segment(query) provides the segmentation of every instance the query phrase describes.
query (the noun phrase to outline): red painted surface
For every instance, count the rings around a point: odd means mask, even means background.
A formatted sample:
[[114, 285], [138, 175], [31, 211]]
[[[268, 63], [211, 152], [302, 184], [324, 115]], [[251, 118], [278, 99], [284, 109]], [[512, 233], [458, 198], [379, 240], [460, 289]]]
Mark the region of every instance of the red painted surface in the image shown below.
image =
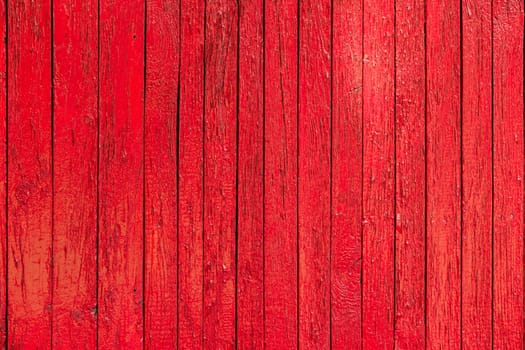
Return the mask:
[[178, 261], [178, 203], [177, 199], [178, 149], [177, 141], [178, 129], [177, 118], [172, 117], [178, 113], [180, 58], [180, 16], [178, 3], [165, 4], [161, 1], [147, 1], [146, 24], [148, 29], [146, 35], [146, 85], [144, 137], [145, 186], [144, 201], [145, 228], [144, 243], [144, 262], [145, 266], [144, 277], [144, 344], [146, 348], [158, 347], [167, 348], [176, 344], [177, 338], [178, 297], [177, 293], [178, 283], [177, 277]]
[[99, 21], [99, 111], [98, 228], [98, 310], [97, 314], [98, 336], [98, 348], [106, 349], [121, 348], [135, 349], [141, 347], [144, 339], [143, 318], [144, 293], [143, 289], [144, 249], [144, 143], [144, 2], [136, 0], [125, 2], [101, 2]]
[[415, 6], [412, 0], [396, 2], [396, 27], [395, 41], [396, 45], [395, 96], [395, 177], [396, 181], [395, 204], [395, 328], [394, 338], [395, 347], [399, 349], [420, 349], [425, 347], [425, 177], [425, 48], [425, 10], [423, 1], [417, 1]]
[[297, 1], [266, 1], [264, 21], [264, 152], [264, 302], [265, 341], [266, 348], [296, 348], [298, 344], [298, 292], [297, 193], [297, 180], [298, 152], [297, 139], [298, 67], [297, 50], [298, 36]]
[[524, 52], [523, 48], [524, 6], [523, 2], [510, 0], [494, 0], [493, 5], [493, 149], [493, 301], [492, 315], [493, 319], [493, 345], [495, 349], [519, 349], [525, 347], [523, 322], [524, 308], [524, 208], [524, 135], [523, 74]]
[[427, 71], [426, 84], [426, 236], [426, 346], [430, 349], [460, 349], [462, 344], [461, 331], [461, 215], [462, 211], [461, 200], [461, 173], [461, 25], [460, 20], [461, 4], [456, 1], [427, 1], [426, 46], [426, 67]]
[[98, 10], [96, 1], [59, 1], [53, 9], [54, 31], [53, 39], [54, 49], [54, 68], [53, 75], [54, 89], [53, 180], [54, 184], [53, 201], [53, 259], [54, 263], [53, 278], [52, 340], [54, 349], [91, 348], [96, 347], [97, 327], [97, 266], [96, 262], [97, 236], [97, 145], [98, 113], [97, 109], [98, 81], [97, 50], [98, 40], [98, 28], [97, 24]]
[[7, 224], [8, 230], [7, 249], [8, 255], [7, 278], [7, 292], [8, 340], [7, 347], [35, 349], [40, 347], [51, 348], [52, 288], [52, 237], [53, 183], [52, 160], [52, 110], [51, 21], [51, 7], [49, 1], [28, 2], [8, 1], [8, 76], [7, 127], [8, 149]]
[[299, 19], [298, 116], [298, 245], [299, 321], [299, 348], [310, 349], [329, 348], [330, 339], [330, 250], [331, 228], [330, 224], [331, 184], [330, 154], [331, 148], [330, 136], [331, 126], [331, 85], [330, 79], [331, 57], [331, 8], [329, 0], [301, 0], [299, 4]]
[[523, 2], [515, 0], [297, 0], [150, 0], [146, 1], [10, 0], [0, 10], [0, 33], [6, 40], [0, 51], [0, 218], [0, 343], [4, 348], [23, 349], [234, 349], [524, 349], [524, 175]]
[[238, 223], [236, 218], [238, 186], [238, 145], [237, 141], [238, 129], [238, 86], [237, 82], [238, 68], [238, 33], [239, 13], [238, 2], [233, 0], [206, 0], [205, 27], [205, 81], [204, 126], [204, 282], [203, 290], [204, 296], [203, 304], [204, 330], [204, 347], [214, 349], [234, 349], [236, 339], [236, 330], [237, 244], [236, 240]]
[[492, 270], [492, 80], [491, 1], [464, 2], [462, 10], [462, 87], [462, 184], [462, 245], [461, 290], [462, 349], [492, 349], [492, 291], [491, 286]]
[[362, 349], [362, 321], [361, 282], [362, 252], [361, 248], [362, 238], [362, 212], [363, 156], [362, 152], [363, 142], [363, 35], [362, 0], [345, 2], [333, 2], [332, 92], [332, 132], [331, 136], [332, 148], [332, 194], [331, 223], [332, 227], [331, 246], [331, 333], [332, 347], [336, 349]]
[[186, 10], [180, 12], [181, 19], [180, 40], [180, 79], [178, 159], [179, 174], [178, 191], [179, 196], [178, 205], [178, 254], [179, 258], [178, 281], [178, 345], [180, 349], [192, 348], [197, 349], [203, 347], [203, 307], [203, 288], [204, 284], [203, 273], [204, 264], [203, 255], [203, 174], [204, 139], [203, 128], [204, 98], [204, 34], [205, 4], [204, 0], [181, 0], [181, 7]]
[[263, 243], [263, 130], [264, 126], [263, 111], [263, 0], [252, 0], [239, 2], [239, 47], [238, 126], [238, 154], [237, 177], [238, 186], [237, 209], [237, 298], [237, 347], [243, 349], [264, 349], [264, 328]]
[[394, 42], [394, 0], [364, 1], [363, 34], [363, 186], [363, 215], [362, 220], [363, 230], [362, 253], [362, 329], [364, 349], [389, 349], [393, 347], [394, 321], [394, 193], [395, 186], [394, 163], [394, 63], [395, 59]]

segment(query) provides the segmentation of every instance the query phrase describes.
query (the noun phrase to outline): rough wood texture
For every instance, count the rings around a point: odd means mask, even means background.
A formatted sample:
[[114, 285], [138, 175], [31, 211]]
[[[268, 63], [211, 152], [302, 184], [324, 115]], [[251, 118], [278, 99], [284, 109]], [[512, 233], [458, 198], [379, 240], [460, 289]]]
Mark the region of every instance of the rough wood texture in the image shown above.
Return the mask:
[[6, 0], [0, 11], [0, 35], [6, 39], [0, 55], [0, 249], [0, 347], [12, 349], [67, 348], [135, 349], [163, 348], [196, 349], [522, 349], [524, 345], [524, 83], [524, 6], [522, 0], [40, 0]]
[[461, 296], [462, 300], [461, 309], [462, 349], [492, 349], [492, 138], [492, 33], [491, 0], [471, 0], [462, 2], [462, 129], [462, 239]]
[[363, 348], [388, 349], [393, 348], [394, 309], [394, 151], [394, 0], [366, 0], [364, 4], [364, 46], [363, 113], [363, 240], [362, 244], [363, 268], [363, 284], [362, 288], [363, 304]]
[[180, 8], [178, 0], [166, 1], [154, 0], [147, 2], [146, 17], [146, 76], [145, 121], [145, 202], [144, 206], [145, 224], [145, 265], [144, 278], [145, 318], [144, 331], [145, 347], [171, 348], [177, 344], [177, 301], [178, 237], [177, 226], [178, 204], [177, 199], [178, 125], [178, 110], [180, 59]]
[[100, 62], [99, 185], [99, 249], [98, 253], [99, 269], [98, 292], [98, 346], [103, 349], [124, 348], [135, 349], [143, 346], [143, 254], [144, 244], [143, 240], [144, 178], [143, 171], [144, 141], [143, 137], [144, 87], [144, 2], [139, 0], [125, 2], [100, 2], [100, 39], [99, 58]]
[[362, 29], [362, 0], [333, 1], [332, 96], [332, 210], [331, 219], [332, 223], [331, 254], [331, 344], [334, 349], [360, 349], [362, 345], [361, 328], [361, 276], [362, 258], [361, 254], [362, 224], [362, 156], [363, 146], [362, 142], [363, 124], [362, 85], [363, 71], [362, 60], [363, 56]]
[[263, 256], [263, 131], [264, 124], [263, 112], [263, 0], [241, 0], [239, 10], [239, 68], [238, 153], [238, 206], [237, 221], [238, 229], [237, 242], [238, 246], [237, 279], [237, 347], [241, 349], [264, 349], [263, 275], [264, 271]]
[[427, 199], [426, 216], [427, 236], [427, 253], [426, 337], [427, 349], [459, 349], [461, 344], [460, 331], [461, 279], [460, 275], [461, 241], [461, 172], [460, 85], [461, 81], [460, 52], [460, 5], [458, 1], [441, 0], [427, 2], [427, 50], [426, 54], [427, 70], [427, 134], [426, 143]]
[[98, 113], [97, 107], [98, 91], [98, 10], [96, 1], [65, 0], [54, 2], [53, 12], [54, 26], [53, 46], [54, 68], [54, 146], [53, 169], [54, 188], [53, 281], [53, 349], [91, 349], [96, 347], [97, 326], [97, 264], [96, 260], [97, 228], [97, 155]]
[[395, 236], [395, 347], [401, 349], [421, 349], [425, 347], [425, 187], [425, 83], [426, 79], [425, 64], [425, 0], [403, 0], [396, 3], [396, 26], [395, 30], [396, 56], [395, 137], [396, 151]]
[[493, 349], [518, 349], [524, 347], [524, 325], [523, 321], [524, 305], [524, 205], [524, 163], [523, 78], [523, 43], [524, 15], [523, 2], [514, 0], [493, 0], [493, 7], [493, 89], [494, 103], [493, 126], [493, 157], [494, 195], [493, 270]]
[[330, 140], [331, 122], [331, 14], [330, 0], [305, 0], [299, 2], [300, 9], [299, 34], [299, 63], [298, 158], [298, 191], [299, 299], [299, 347], [309, 349], [328, 348], [330, 343], [330, 250], [331, 228], [330, 219], [331, 195], [330, 191], [331, 185], [331, 144]]
[[179, 182], [178, 186], [179, 202], [179, 218], [178, 222], [179, 256], [178, 284], [179, 288], [178, 311], [179, 330], [178, 337], [178, 344], [180, 349], [191, 348], [203, 348], [203, 219], [203, 151], [204, 73], [204, 14], [205, 4], [204, 0], [181, 0], [180, 75], [179, 128]]
[[208, 348], [232, 349], [235, 345], [236, 313], [236, 263], [237, 253], [236, 249], [237, 159], [237, 112], [238, 14], [238, 2], [234, 0], [208, 0], [206, 4], [205, 71], [206, 77], [205, 84], [204, 201], [204, 346]]
[[7, 308], [8, 316], [8, 348], [51, 348], [52, 272], [52, 196], [53, 192], [52, 165], [52, 138], [51, 29], [51, 12], [50, 2], [46, 0], [26, 2], [11, 0], [8, 4], [8, 141], [8, 162], [9, 166], [8, 179], [8, 282]]
[[264, 104], [265, 102], [264, 139], [264, 302], [265, 336], [266, 348], [296, 348], [298, 343], [297, 226], [297, 119], [298, 19], [298, 1], [266, 0], [265, 5], [264, 61], [265, 65]]
[[7, 2], [0, 7], [0, 36], [3, 40], [3, 44], [0, 47], [0, 202], [0, 266], [0, 348], [7, 348], [7, 314], [6, 310], [7, 306], [7, 248], [7, 150], [7, 45]]

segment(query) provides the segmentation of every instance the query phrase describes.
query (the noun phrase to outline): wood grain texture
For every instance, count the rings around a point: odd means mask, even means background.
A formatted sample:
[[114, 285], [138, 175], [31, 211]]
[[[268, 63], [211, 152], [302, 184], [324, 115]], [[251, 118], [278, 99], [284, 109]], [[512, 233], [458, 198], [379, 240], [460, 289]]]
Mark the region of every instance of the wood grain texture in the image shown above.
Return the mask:
[[263, 124], [263, 103], [263, 0], [241, 0], [239, 4], [239, 73], [238, 150], [238, 192], [237, 196], [238, 206], [237, 221], [238, 229], [237, 240], [238, 244], [237, 277], [237, 349], [264, 349], [264, 319], [263, 300], [264, 294], [263, 275], [264, 271], [263, 254]]
[[425, 347], [425, 73], [425, 1], [402, 0], [396, 2], [396, 107], [395, 135], [396, 151], [396, 197], [395, 278], [395, 347], [401, 349], [421, 349]]
[[204, 0], [181, 0], [180, 75], [179, 128], [179, 219], [178, 223], [179, 251], [179, 269], [178, 273], [179, 285], [179, 313], [178, 318], [179, 322], [178, 345], [181, 349], [191, 348], [198, 349], [203, 347], [203, 215], [203, 152], [204, 72], [204, 14], [205, 4]]
[[0, 141], [0, 200], [2, 204], [0, 204], [0, 348], [7, 348], [7, 314], [6, 310], [7, 306], [7, 259], [8, 255], [7, 242], [8, 237], [7, 226], [7, 68], [7, 1], [0, 8], [0, 36], [3, 40], [3, 44], [0, 47]]
[[511, 0], [493, 0], [493, 98], [494, 104], [493, 127], [493, 174], [494, 178], [493, 207], [494, 212], [493, 261], [493, 298], [493, 349], [518, 349], [524, 347], [524, 325], [523, 321], [524, 299], [524, 220], [524, 186], [523, 182], [524, 170], [524, 126], [523, 115], [524, 111], [523, 100], [523, 45], [524, 13], [523, 2]]
[[297, 171], [298, 155], [297, 150], [298, 58], [298, 1], [266, 0], [265, 5], [264, 61], [265, 67], [264, 101], [265, 105], [264, 136], [264, 301], [265, 337], [266, 348], [296, 348], [298, 344], [298, 316], [297, 203]]
[[178, 0], [168, 1], [155, 0], [146, 2], [146, 59], [145, 140], [144, 150], [145, 154], [145, 249], [144, 291], [145, 305], [145, 326], [144, 331], [145, 347], [172, 348], [177, 345], [177, 309], [178, 295], [177, 291], [178, 247], [177, 227], [178, 207], [177, 194], [178, 136], [178, 112], [180, 57], [180, 5]]
[[364, 1], [364, 46], [363, 114], [363, 252], [363, 284], [362, 289], [363, 315], [362, 324], [364, 348], [387, 349], [393, 348], [394, 311], [394, 148], [394, 2], [390, 0]]
[[8, 158], [9, 169], [8, 178], [8, 286], [8, 348], [51, 348], [52, 256], [52, 139], [51, 28], [51, 12], [50, 2], [46, 0], [21, 2], [12, 0], [8, 2], [8, 137], [9, 141]]
[[363, 116], [362, 93], [363, 23], [362, 18], [363, 14], [362, 1], [333, 1], [332, 96], [332, 209], [331, 219], [332, 223], [331, 278], [331, 344], [334, 349], [360, 349], [362, 345], [361, 328], [361, 276], [362, 210], [362, 150]]
[[396, 46], [395, 63], [396, 67], [395, 126], [396, 179], [395, 206], [396, 217], [395, 246], [395, 349], [421, 349], [425, 347], [425, 173], [425, 23], [425, 0], [404, 0], [396, 2], [395, 42]]
[[138, 348], [143, 346], [143, 251], [144, 247], [143, 236], [144, 183], [143, 172], [144, 141], [143, 137], [144, 99], [144, 2], [137, 0], [125, 2], [100, 2], [100, 59], [99, 188], [99, 223], [98, 340], [98, 347], [102, 349], [117, 348]]
[[238, 87], [237, 83], [238, 43], [238, 2], [234, 0], [208, 0], [206, 4], [205, 69], [206, 78], [205, 83], [204, 202], [204, 347], [211, 348], [230, 349], [235, 346], [236, 312], [236, 241], [237, 151], [237, 107]]
[[96, 1], [63, 0], [54, 2], [53, 10], [54, 30], [53, 40], [54, 70], [54, 139], [53, 147], [54, 151], [53, 164], [54, 198], [53, 221], [54, 225], [53, 244], [53, 349], [91, 349], [96, 347], [97, 297], [97, 192], [98, 74], [98, 6]]
[[491, 0], [462, 1], [462, 148], [462, 255], [461, 278], [462, 294], [461, 309], [462, 349], [492, 349], [492, 343], [492, 15]]
[[460, 331], [461, 280], [460, 273], [461, 241], [460, 237], [461, 225], [461, 171], [460, 88], [461, 79], [460, 52], [460, 3], [456, 1], [441, 0], [427, 2], [427, 49], [426, 53], [427, 71], [427, 135], [426, 142], [427, 156], [426, 160], [427, 182], [427, 216], [426, 220], [427, 230], [427, 253], [426, 337], [427, 349], [459, 349], [461, 344]]
[[321, 349], [328, 348], [330, 343], [330, 250], [331, 228], [330, 218], [331, 200], [331, 173], [330, 169], [331, 161], [331, 32], [331, 3], [327, 0], [316, 1], [305, 0], [299, 2], [299, 75], [298, 158], [298, 200], [299, 292], [299, 347], [305, 349]]

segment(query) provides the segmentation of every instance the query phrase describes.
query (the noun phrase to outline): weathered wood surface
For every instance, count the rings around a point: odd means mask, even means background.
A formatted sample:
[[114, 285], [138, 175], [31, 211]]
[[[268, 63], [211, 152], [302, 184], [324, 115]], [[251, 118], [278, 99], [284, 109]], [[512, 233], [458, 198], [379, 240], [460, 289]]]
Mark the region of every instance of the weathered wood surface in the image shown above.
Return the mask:
[[146, 1], [6, 0], [0, 10], [0, 62], [0, 346], [12, 349], [128, 348], [231, 349], [524, 349], [524, 84], [524, 6], [521, 0], [151, 0]]

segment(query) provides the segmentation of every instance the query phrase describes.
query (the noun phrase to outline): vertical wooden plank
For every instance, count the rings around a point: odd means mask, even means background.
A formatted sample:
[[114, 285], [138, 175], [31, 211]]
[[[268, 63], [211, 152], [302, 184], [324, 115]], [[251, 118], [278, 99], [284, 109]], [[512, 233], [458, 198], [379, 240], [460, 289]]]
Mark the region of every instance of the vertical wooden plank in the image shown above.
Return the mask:
[[179, 227], [178, 231], [179, 241], [179, 313], [178, 317], [179, 323], [178, 346], [182, 349], [191, 348], [198, 349], [203, 347], [203, 190], [203, 151], [204, 71], [204, 22], [205, 0], [180, 0], [181, 4], [180, 73], [179, 130]]
[[470, 0], [462, 2], [462, 124], [462, 264], [461, 321], [462, 349], [492, 349], [492, 15], [491, 0]]
[[397, 0], [396, 5], [396, 26], [395, 30], [396, 54], [396, 100], [395, 104], [396, 112], [395, 132], [396, 138], [396, 210], [395, 293], [395, 347], [401, 349], [421, 349], [425, 347], [425, 0]]
[[298, 56], [298, 5], [297, 0], [288, 1], [278, 0], [265, 0], [265, 23], [264, 46], [265, 77], [264, 92], [265, 96], [264, 153], [264, 288], [265, 342], [268, 349], [280, 347], [290, 349], [297, 347], [298, 321], [297, 250], [297, 127]]
[[362, 29], [363, 9], [361, 0], [333, 1], [333, 22], [332, 113], [333, 117], [332, 126], [332, 230], [331, 272], [332, 346], [335, 349], [360, 349], [362, 345], [361, 330], [361, 262], [362, 210], [362, 140], [363, 124], [362, 106], [363, 41]]
[[8, 2], [8, 33], [9, 37], [8, 48], [8, 92], [8, 137], [9, 141], [8, 160], [9, 165], [8, 184], [8, 229], [8, 249], [9, 253], [8, 266], [8, 319], [9, 348], [51, 348], [51, 337], [52, 217], [52, 137], [51, 122], [52, 118], [51, 83], [51, 14], [50, 2], [46, 0], [20, 2], [12, 0]]
[[53, 288], [53, 349], [96, 348], [96, 301], [97, 271], [96, 262], [97, 252], [97, 140], [98, 118], [97, 104], [98, 86], [98, 8], [97, 1], [61, 0], [53, 3], [54, 35], [54, 150], [53, 165], [54, 183]]
[[427, 316], [426, 341], [428, 349], [460, 349], [460, 254], [461, 244], [460, 240], [461, 190], [460, 178], [461, 174], [460, 151], [460, 78], [460, 2], [449, 0], [427, 1], [427, 48], [426, 52], [427, 72], [427, 137], [426, 141], [427, 157], [426, 162], [427, 170], [427, 297]]
[[364, 129], [363, 142], [363, 275], [363, 347], [377, 349], [393, 348], [394, 311], [394, 132], [394, 1], [390, 0], [364, 1], [364, 34], [363, 125]]
[[137, 0], [125, 2], [100, 2], [100, 76], [99, 195], [99, 281], [98, 285], [99, 301], [98, 343], [100, 349], [117, 348], [138, 348], [143, 346], [143, 188], [143, 165], [144, 59], [144, 2]]
[[524, 249], [523, 235], [524, 229], [523, 214], [524, 210], [523, 201], [524, 189], [523, 180], [524, 172], [523, 71], [523, 52], [524, 10], [522, 1], [514, 0], [493, 0], [493, 76], [494, 92], [493, 138], [494, 224], [494, 263], [493, 270], [494, 276], [493, 345], [494, 349], [519, 349], [523, 347], [524, 341], [523, 315], [524, 305]]
[[310, 0], [301, 0], [300, 4], [299, 21], [299, 82], [298, 153], [299, 159], [298, 166], [299, 186], [298, 184], [299, 263], [299, 347], [306, 349], [324, 349], [330, 346], [330, 240], [331, 170], [331, 44], [331, 2], [327, 0], [318, 1]]
[[237, 185], [236, 177], [237, 167], [237, 119], [238, 5], [237, 0], [208, 0], [206, 4], [205, 72], [205, 130], [204, 151], [205, 155], [204, 176], [204, 288], [204, 347], [227, 349], [234, 348], [235, 342], [236, 312], [236, 207]]
[[6, 316], [7, 300], [7, 258], [8, 254], [7, 243], [7, 173], [7, 112], [7, 46], [7, 0], [3, 4], [0, 8], [0, 37], [3, 41], [0, 47], [0, 60], [1, 64], [0, 73], [0, 167], [0, 247], [0, 341], [0, 348], [7, 348], [7, 320]]
[[179, 1], [148, 0], [146, 11], [146, 61], [145, 138], [145, 208], [145, 274], [144, 278], [145, 318], [145, 347], [172, 348], [177, 345], [177, 240], [177, 204], [178, 118], [180, 24]]
[[263, 0], [240, 0], [239, 5], [239, 66], [238, 159], [238, 223], [237, 322], [237, 348], [242, 349], [260, 349], [264, 348], [263, 289], [263, 130]]

